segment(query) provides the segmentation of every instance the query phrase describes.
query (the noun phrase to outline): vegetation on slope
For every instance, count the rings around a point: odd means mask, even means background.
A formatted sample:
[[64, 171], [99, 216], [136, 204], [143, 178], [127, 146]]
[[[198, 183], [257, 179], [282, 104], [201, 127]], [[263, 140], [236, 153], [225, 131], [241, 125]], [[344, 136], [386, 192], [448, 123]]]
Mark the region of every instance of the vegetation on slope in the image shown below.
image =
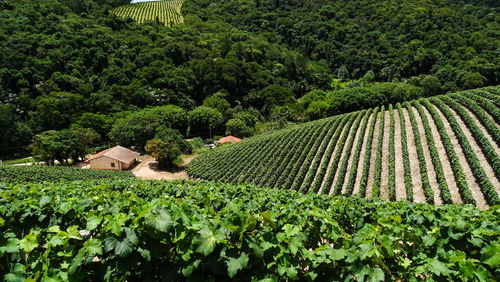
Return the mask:
[[148, 2], [143, 2], [126, 5], [118, 7], [112, 10], [111, 13], [113, 13], [120, 17], [127, 18], [131, 18], [135, 20], [140, 23], [144, 23], [146, 21], [157, 21], [165, 24], [166, 25], [172, 25], [183, 21], [181, 14], [181, 8], [184, 1], [152, 1]]
[[62, 180], [72, 181], [77, 180], [110, 179], [115, 178], [136, 178], [130, 171], [116, 171], [96, 170], [67, 167], [53, 167], [42, 165], [33, 165], [31, 166], [0, 166], [0, 182], [18, 183], [31, 182], [39, 182], [48, 181], [52, 182]]
[[[486, 108], [496, 107], [492, 104], [499, 95], [494, 93], [500, 88], [497, 86], [435, 97], [397, 105], [397, 112], [390, 105], [387, 119], [383, 106], [381, 111], [362, 111], [315, 121], [270, 134], [247, 139], [240, 143], [216, 149], [198, 157], [188, 167], [188, 173], [193, 177], [211, 180], [219, 180], [235, 183], [248, 182], [268, 187], [290, 189], [336, 195], [341, 194], [350, 195], [354, 186], [359, 185], [358, 194], [395, 200], [395, 182], [405, 183], [405, 187], [399, 185], [400, 195], [406, 195], [406, 199], [412, 201], [425, 201], [429, 203], [453, 203], [452, 196], [448, 187], [456, 184], [463, 203], [474, 203], [483, 208], [500, 203], [499, 197], [498, 154], [495, 150], [497, 145], [494, 138], [498, 135], [499, 123], [490, 117]], [[393, 146], [402, 146], [401, 167], [404, 171], [397, 180], [394, 170], [396, 154]], [[361, 160], [363, 164], [359, 180], [355, 179], [353, 171]], [[415, 146], [417, 158], [409, 158], [408, 146]], [[401, 144], [394, 144], [396, 126], [401, 134]], [[431, 124], [439, 131], [440, 139], [431, 133]], [[410, 164], [419, 168], [420, 173], [410, 171]], [[444, 167], [455, 175], [445, 177]], [[459, 147], [453, 145], [452, 140], [456, 134]], [[393, 119], [395, 114], [399, 115], [400, 123], [396, 124]], [[382, 153], [390, 154], [386, 161], [382, 161]], [[408, 114], [408, 126], [406, 126], [403, 111]], [[464, 171], [473, 178], [466, 182]], [[363, 155], [359, 154], [362, 146], [367, 147]], [[263, 174], [263, 179], [259, 181], [253, 177]], [[390, 179], [382, 181], [381, 176], [387, 174]], [[371, 124], [367, 127], [367, 119], [371, 114]], [[438, 147], [447, 151], [439, 155]], [[477, 144], [470, 144], [470, 140], [477, 140]], [[368, 130], [366, 141], [360, 137], [365, 135]], [[479, 128], [480, 124], [487, 124], [483, 129]], [[463, 158], [459, 161], [458, 154], [463, 154]], [[353, 143], [358, 134], [358, 144]], [[389, 152], [382, 152], [386, 145]], [[460, 126], [459, 121], [467, 125]], [[374, 139], [375, 129], [378, 135]], [[383, 138], [386, 133], [390, 138]], [[476, 92], [480, 95], [469, 95]], [[414, 134], [407, 136], [408, 131]], [[425, 111], [429, 111], [429, 119]], [[351, 172], [347, 169], [351, 164]], [[384, 132], [385, 127], [390, 131]]]
[[237, 186], [207, 182], [168, 182], [114, 179], [108, 180], [51, 183], [13, 184], [0, 183], [0, 263], [0, 277], [9, 281], [19, 281], [27, 278], [46, 280], [207, 280], [300, 280], [304, 281], [347, 280], [359, 279], [373, 281], [402, 280], [498, 280], [500, 238], [498, 232], [500, 213], [498, 207], [483, 212], [471, 206], [436, 206], [403, 202], [383, 202], [379, 200], [340, 197], [332, 198], [322, 195], [298, 193], [294, 191], [271, 189], [242, 185]]
[[113, 12], [115, 8], [160, 5], [164, 2], [128, 5], [128, 0], [62, 0], [26, 1], [4, 0], [0, 4], [0, 131], [0, 157], [25, 152], [35, 136], [43, 132], [78, 126], [94, 129], [101, 137], [99, 145], [122, 142], [108, 135], [117, 120], [148, 106], [178, 105], [188, 112], [201, 105], [217, 109], [222, 117], [215, 122], [180, 134], [207, 138], [227, 132], [243, 136], [285, 126], [289, 122], [299, 122], [443, 93], [449, 91], [499, 84], [498, 44], [498, 7], [491, 1], [381, 1], [365, 0], [328, 2], [323, 1], [215, 0], [191, 0], [181, 6], [186, 22], [169, 27], [155, 20], [140, 24], [129, 18], [121, 18]]

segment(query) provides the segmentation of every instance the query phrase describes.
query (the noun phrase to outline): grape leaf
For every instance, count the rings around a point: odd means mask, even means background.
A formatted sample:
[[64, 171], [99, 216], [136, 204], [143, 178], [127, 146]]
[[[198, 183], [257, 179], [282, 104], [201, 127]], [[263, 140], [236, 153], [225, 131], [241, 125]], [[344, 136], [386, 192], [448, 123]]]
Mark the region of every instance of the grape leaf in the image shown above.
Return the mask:
[[226, 261], [229, 277], [233, 278], [239, 270], [243, 269], [247, 266], [249, 259], [249, 257], [243, 252], [240, 256], [239, 258], [230, 258]]

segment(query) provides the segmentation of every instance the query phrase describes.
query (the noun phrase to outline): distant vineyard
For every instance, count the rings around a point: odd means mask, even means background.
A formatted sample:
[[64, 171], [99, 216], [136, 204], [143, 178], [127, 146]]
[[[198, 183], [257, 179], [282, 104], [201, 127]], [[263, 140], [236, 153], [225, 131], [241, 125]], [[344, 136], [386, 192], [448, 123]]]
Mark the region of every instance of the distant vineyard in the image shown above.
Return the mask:
[[71, 167], [54, 167], [42, 165], [35, 165], [33, 166], [0, 166], [0, 182], [41, 182], [45, 181], [74, 180], [92, 180], [96, 179], [125, 178], [136, 178], [130, 171], [113, 171], [99, 170], [83, 169]]
[[181, 8], [184, 1], [154, 1], [150, 2], [145, 2], [137, 3], [121, 6], [111, 11], [119, 17], [127, 18], [131, 18], [140, 23], [147, 21], [158, 21], [167, 25], [183, 22], [183, 18], [181, 15]]
[[234, 183], [250, 183], [262, 186], [333, 195], [359, 195], [363, 197], [378, 197], [389, 200], [402, 200], [437, 204], [450, 203], [468, 203], [483, 208], [500, 203], [500, 127], [500, 86], [496, 86], [414, 101], [387, 107], [366, 110], [320, 120], [300, 125], [271, 134], [247, 139], [240, 143], [220, 148], [196, 158], [188, 167], [188, 172], [192, 177]]

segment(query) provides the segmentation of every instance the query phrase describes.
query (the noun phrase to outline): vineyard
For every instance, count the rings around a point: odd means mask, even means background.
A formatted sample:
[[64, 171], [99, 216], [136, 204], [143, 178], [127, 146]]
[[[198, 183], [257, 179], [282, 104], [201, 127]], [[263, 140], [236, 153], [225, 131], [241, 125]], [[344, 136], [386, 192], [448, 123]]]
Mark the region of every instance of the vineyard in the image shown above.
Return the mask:
[[[265, 281], [338, 281], [342, 280], [379, 281], [439, 280], [448, 281], [498, 281], [500, 241], [498, 230], [500, 215], [498, 207], [483, 211], [470, 206], [448, 205], [437, 206], [404, 202], [388, 202], [376, 199], [334, 197], [244, 185], [221, 184], [209, 182], [175, 182], [114, 179], [87, 181], [48, 183], [0, 183], [0, 277], [7, 281], [169, 281], [200, 280], [227, 281], [232, 280]], [[346, 119], [352, 123], [372, 124], [368, 113]]]
[[500, 203], [500, 86], [462, 92], [356, 112], [315, 121], [299, 125], [270, 134], [247, 139], [239, 143], [218, 148], [193, 160], [187, 169], [191, 177], [233, 183], [248, 183], [260, 186], [332, 195], [357, 195], [370, 198], [375, 197], [393, 201], [404, 199], [414, 202], [436, 204], [465, 203], [484, 208]]
[[121, 178], [136, 178], [130, 171], [114, 171], [96, 170], [84, 169], [69, 167], [54, 167], [42, 165], [35, 165], [33, 166], [0, 166], [0, 182], [9, 182], [13, 183], [34, 182], [67, 180], [71, 181], [74, 180], [91, 180], [98, 179]]
[[143, 2], [125, 5], [119, 7], [110, 11], [120, 17], [126, 18], [130, 18], [140, 23], [144, 23], [146, 21], [157, 21], [165, 24], [166, 25], [171, 25], [176, 23], [183, 22], [183, 18], [181, 15], [181, 9], [183, 2], [182, 0], [180, 1], [159, 1]]

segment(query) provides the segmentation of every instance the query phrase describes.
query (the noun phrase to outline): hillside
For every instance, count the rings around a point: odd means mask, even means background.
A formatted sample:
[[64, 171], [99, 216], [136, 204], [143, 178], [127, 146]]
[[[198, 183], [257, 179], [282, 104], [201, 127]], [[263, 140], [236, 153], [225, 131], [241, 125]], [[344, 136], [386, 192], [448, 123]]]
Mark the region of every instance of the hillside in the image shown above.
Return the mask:
[[438, 204], [449, 203], [469, 203], [481, 208], [500, 203], [500, 148], [500, 87], [496, 86], [417, 100], [393, 106], [370, 109], [310, 122], [270, 134], [247, 139], [240, 143], [216, 149], [197, 158], [188, 167], [188, 172], [192, 177], [234, 183], [250, 183], [255, 185], [334, 195], [359, 195], [363, 197], [378, 197], [390, 200], [405, 200]]
[[181, 15], [181, 8], [184, 1], [153, 1], [151, 2], [147, 2], [135, 3], [122, 6], [116, 8], [110, 11], [120, 17], [127, 18], [131, 18], [140, 23], [144, 23], [146, 21], [158, 21], [167, 25], [178, 23], [185, 21]]

